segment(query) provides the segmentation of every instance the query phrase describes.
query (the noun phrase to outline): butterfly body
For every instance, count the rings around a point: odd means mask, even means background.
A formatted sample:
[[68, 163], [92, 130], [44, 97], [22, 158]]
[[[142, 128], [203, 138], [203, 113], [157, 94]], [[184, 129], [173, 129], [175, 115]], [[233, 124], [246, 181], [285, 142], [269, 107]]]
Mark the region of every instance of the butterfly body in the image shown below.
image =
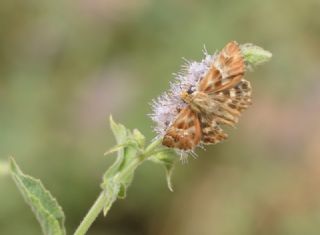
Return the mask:
[[251, 87], [249, 82], [243, 78], [245, 70], [245, 66], [239, 46], [236, 42], [229, 42], [226, 46], [217, 56], [206, 75], [199, 80], [195, 87], [191, 87], [179, 96], [187, 106], [179, 112], [179, 113], [173, 122], [169, 126], [163, 138], [163, 145], [173, 148], [184, 150], [192, 150], [201, 143], [206, 144], [215, 144], [220, 142], [227, 138], [227, 134], [223, 130], [221, 126], [226, 125], [234, 126], [237, 123], [242, 111], [246, 109], [251, 103]]
[[196, 91], [191, 94], [189, 94], [185, 92], [181, 95], [182, 100], [189, 105], [190, 109], [199, 114], [208, 113], [214, 113], [217, 109], [218, 108], [214, 101], [213, 103], [212, 100], [212, 98], [206, 93], [200, 91]]

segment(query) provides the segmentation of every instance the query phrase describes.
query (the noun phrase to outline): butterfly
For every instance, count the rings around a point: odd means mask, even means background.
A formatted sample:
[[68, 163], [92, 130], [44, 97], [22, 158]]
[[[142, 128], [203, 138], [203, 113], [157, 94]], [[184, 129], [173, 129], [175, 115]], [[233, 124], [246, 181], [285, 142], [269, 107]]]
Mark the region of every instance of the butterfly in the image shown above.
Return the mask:
[[186, 151], [192, 150], [200, 144], [215, 144], [225, 140], [228, 136], [221, 127], [224, 125], [235, 126], [242, 112], [250, 106], [251, 102], [251, 87], [250, 82], [244, 79], [245, 69], [245, 62], [239, 46], [237, 42], [234, 41], [227, 44], [215, 58], [208, 72], [202, 77], [199, 80], [195, 87], [190, 87], [179, 96], [187, 105], [180, 110], [173, 122], [169, 125], [165, 132], [162, 142], [165, 146]]

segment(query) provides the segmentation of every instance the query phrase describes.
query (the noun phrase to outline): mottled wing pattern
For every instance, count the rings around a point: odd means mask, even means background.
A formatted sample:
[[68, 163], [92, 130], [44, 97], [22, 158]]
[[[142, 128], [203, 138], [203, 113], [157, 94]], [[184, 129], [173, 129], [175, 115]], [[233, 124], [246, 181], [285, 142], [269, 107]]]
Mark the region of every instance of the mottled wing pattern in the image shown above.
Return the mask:
[[227, 139], [228, 136], [222, 129], [216, 121], [214, 117], [213, 116], [209, 118], [207, 116], [206, 118], [202, 117], [201, 120], [202, 135], [201, 142], [205, 144], [216, 144], [226, 139]]
[[200, 82], [199, 87], [199, 91], [209, 93], [212, 100], [217, 106], [218, 108], [213, 114], [209, 115], [208, 114], [201, 117], [202, 138], [201, 142], [205, 144], [215, 144], [225, 140], [228, 136], [219, 125], [226, 125], [235, 126], [242, 112], [250, 106], [251, 102], [251, 94], [252, 90], [249, 81], [243, 79], [245, 68], [244, 61], [241, 54], [240, 48], [236, 42], [231, 42], [224, 48], [218, 56], [214, 64], [206, 76]]
[[205, 76], [199, 83], [199, 85], [198, 90], [207, 93], [211, 93], [215, 91], [218, 86], [220, 86], [222, 78], [222, 75], [220, 71], [213, 65], [212, 65], [208, 72]]
[[221, 124], [225, 124], [233, 126], [238, 122], [238, 119], [243, 111], [247, 109], [251, 104], [251, 99], [252, 89], [249, 81], [242, 79], [236, 86], [230, 89], [225, 90], [216, 94], [212, 97], [213, 101], [220, 107], [216, 113], [216, 117], [217, 123]]
[[173, 123], [168, 129], [163, 139], [162, 144], [168, 147], [181, 149], [184, 150], [190, 150], [195, 148], [199, 143], [201, 139], [201, 128], [200, 121], [197, 114], [188, 107], [182, 109]]
[[233, 126], [237, 123], [240, 115], [251, 103], [251, 87], [249, 82], [243, 78], [245, 70], [245, 66], [239, 45], [235, 42], [229, 42], [216, 57], [211, 67], [208, 72], [199, 82], [197, 89], [198, 94], [196, 99], [190, 102], [197, 102], [201, 105], [200, 98], [202, 102], [206, 101], [214, 104], [213, 109], [203, 110], [197, 113], [191, 109], [190, 105], [180, 111], [175, 121], [168, 128], [162, 142], [164, 146], [185, 150], [193, 150], [200, 142], [206, 144], [215, 144], [224, 140], [228, 137], [221, 127], [222, 124]]
[[236, 85], [243, 78], [245, 70], [245, 65], [243, 57], [239, 46], [237, 42], [233, 41], [233, 42], [228, 43], [220, 53], [218, 56], [217, 60], [215, 61], [215, 65], [222, 75], [222, 78], [221, 83], [218, 83], [214, 92], [222, 91], [223, 90], [228, 89]]
[[227, 103], [229, 107], [240, 112], [240, 113], [247, 109], [252, 103], [251, 97], [252, 93], [252, 88], [250, 82], [244, 79], [242, 79], [235, 87], [230, 89], [228, 94], [225, 93], [226, 96], [230, 97], [230, 99], [228, 103]]
[[239, 45], [234, 41], [227, 44], [217, 56], [214, 63], [209, 70], [209, 71], [201, 81], [200, 81], [198, 90], [207, 93], [212, 93], [221, 91], [227, 89], [229, 89], [237, 85], [243, 77], [245, 70], [245, 66], [241, 51]]

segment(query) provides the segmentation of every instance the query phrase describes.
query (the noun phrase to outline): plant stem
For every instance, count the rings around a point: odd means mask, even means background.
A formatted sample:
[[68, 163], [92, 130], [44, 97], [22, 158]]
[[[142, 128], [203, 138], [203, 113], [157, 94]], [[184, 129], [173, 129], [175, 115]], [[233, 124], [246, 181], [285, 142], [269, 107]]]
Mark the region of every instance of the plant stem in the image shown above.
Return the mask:
[[83, 219], [74, 234], [75, 235], [82, 235], [86, 234], [86, 233], [92, 224], [103, 209], [106, 204], [108, 199], [104, 194], [102, 191], [99, 196], [96, 200], [92, 207], [90, 209], [87, 214]]
[[[83, 219], [78, 227], [75, 232], [74, 235], [83, 235], [85, 234], [103, 209], [105, 205], [109, 203], [114, 203], [107, 200], [112, 200], [111, 198], [106, 196], [102, 191], [99, 196], [96, 200], [92, 207], [90, 209], [87, 214]], [[150, 157], [155, 149], [161, 144], [161, 140], [157, 139], [148, 146], [142, 155], [138, 156], [137, 157], [137, 158], [133, 160], [131, 164], [126, 167], [121, 173], [118, 177], [126, 177], [127, 174], [139, 166], [142, 162]]]
[[162, 141], [159, 137], [158, 139], [154, 139], [156, 140], [154, 141], [148, 145], [145, 151], [145, 152], [146, 157], [150, 157], [148, 156], [152, 155], [152, 151], [153, 151], [159, 147], [160, 145], [161, 147], [161, 143]]

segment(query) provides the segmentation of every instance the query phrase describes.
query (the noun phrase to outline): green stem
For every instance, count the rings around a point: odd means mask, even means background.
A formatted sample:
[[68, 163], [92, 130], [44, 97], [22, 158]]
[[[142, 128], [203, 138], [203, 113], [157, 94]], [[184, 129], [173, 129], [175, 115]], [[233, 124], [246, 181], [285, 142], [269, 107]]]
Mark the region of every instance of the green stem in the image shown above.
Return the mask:
[[152, 152], [158, 148], [160, 146], [161, 146], [162, 139], [158, 138], [156, 139], [154, 139], [156, 140], [147, 146], [147, 147], [144, 154], [146, 157], [146, 158], [150, 156], [151, 154], [152, 156]]
[[[96, 200], [95, 202], [81, 222], [74, 234], [75, 235], [82, 235], [86, 234], [86, 233], [95, 220], [101, 212], [106, 204], [112, 203], [114, 203], [107, 200], [113, 200], [109, 197], [106, 197], [106, 196], [102, 191], [99, 196]], [[148, 146], [142, 154], [135, 159], [134, 159], [132, 163], [122, 170], [121, 175], [117, 176], [120, 177], [126, 177], [126, 175], [134, 169], [138, 167], [141, 163], [153, 154], [154, 150], [155, 150], [160, 146], [161, 142], [161, 140], [157, 139]]]
[[86, 234], [86, 233], [92, 224], [98, 216], [103, 209], [106, 203], [108, 203], [108, 198], [104, 195], [103, 191], [96, 200], [95, 202], [88, 212], [86, 216], [85, 216], [75, 232], [74, 235], [82, 235]]
[[148, 145], [145, 150], [141, 155], [137, 156], [137, 158], [129, 165], [124, 169], [122, 170], [121, 175], [122, 177], [126, 177], [126, 174], [129, 172], [131, 172], [131, 170], [137, 168], [142, 162], [146, 160], [151, 156], [154, 154], [157, 149], [161, 144], [162, 139], [156, 139], [156, 140]]

